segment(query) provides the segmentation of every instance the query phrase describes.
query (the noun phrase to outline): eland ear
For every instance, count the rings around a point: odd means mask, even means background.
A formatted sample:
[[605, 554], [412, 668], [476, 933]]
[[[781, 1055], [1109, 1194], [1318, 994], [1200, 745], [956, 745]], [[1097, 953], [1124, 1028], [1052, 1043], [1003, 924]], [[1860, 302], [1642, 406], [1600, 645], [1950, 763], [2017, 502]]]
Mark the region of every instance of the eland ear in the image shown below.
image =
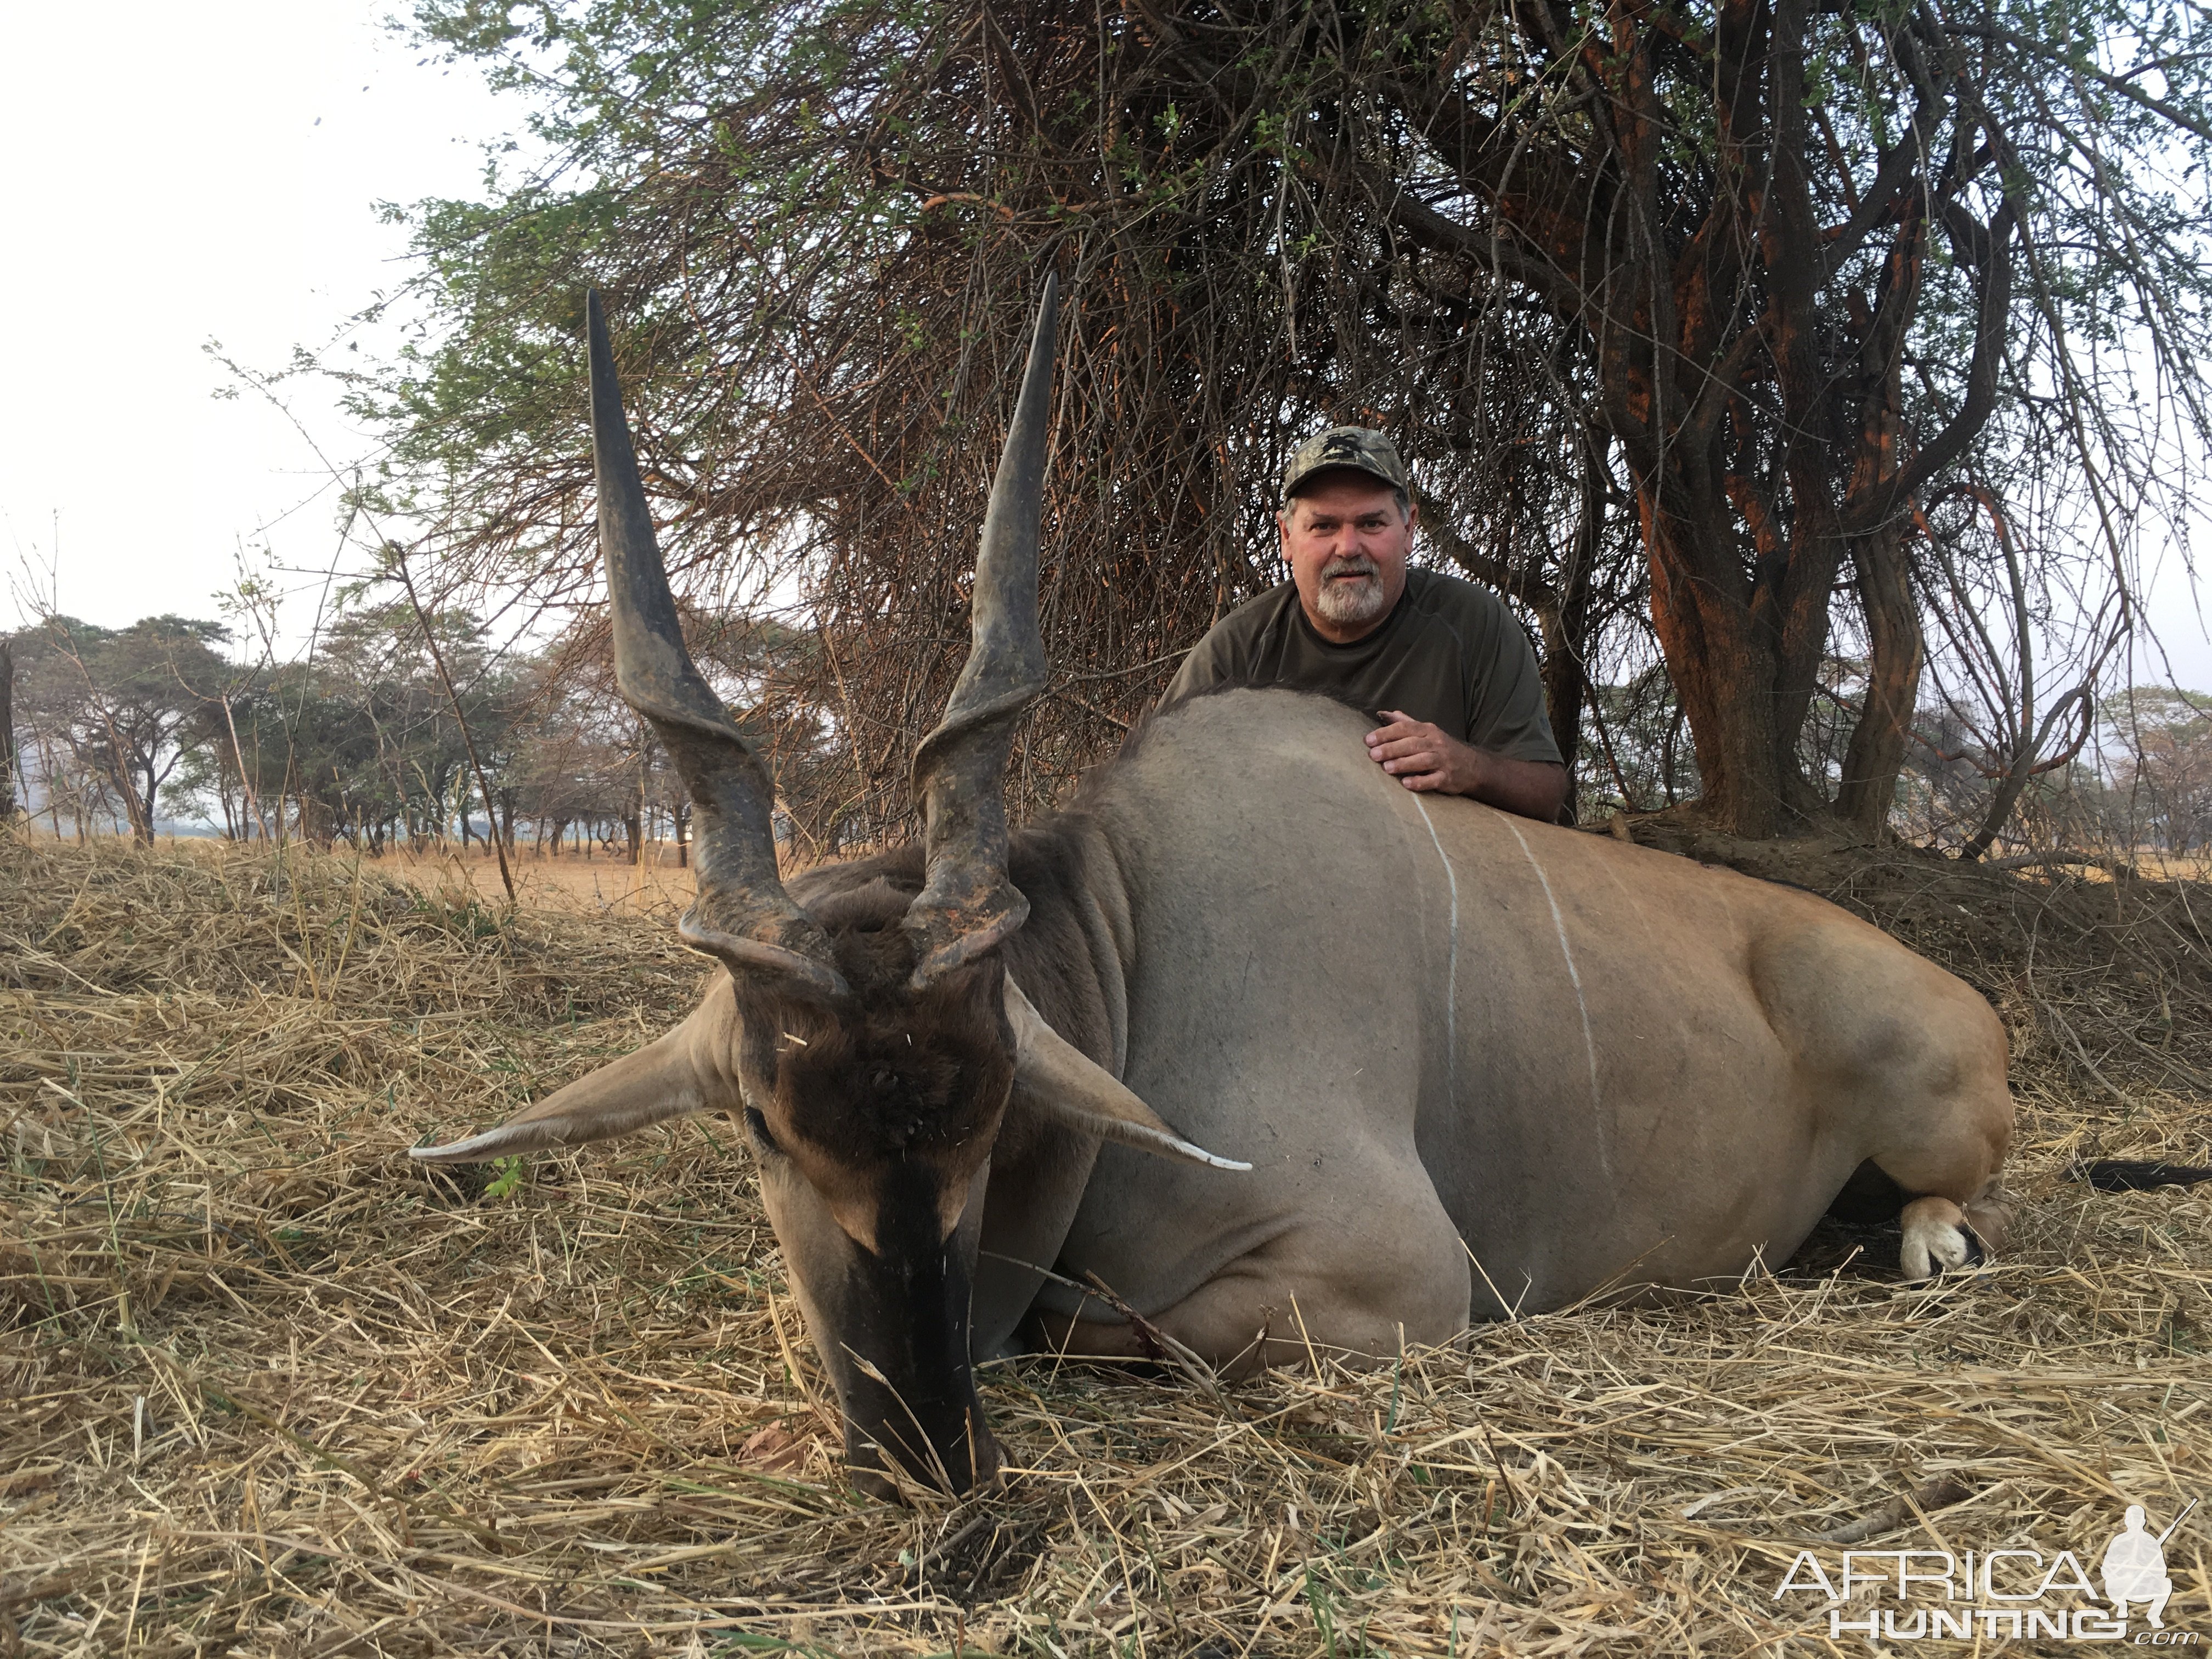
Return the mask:
[[716, 1109], [729, 1103], [711, 1095], [704, 1082], [707, 1072], [696, 1062], [696, 1049], [714, 1002], [711, 1000], [654, 1042], [572, 1082], [500, 1127], [447, 1145], [410, 1148], [410, 1157], [429, 1164], [481, 1162], [523, 1152], [581, 1144], [629, 1133], [667, 1119]]
[[1158, 1155], [1218, 1169], [1240, 1171], [1251, 1170], [1251, 1164], [1218, 1157], [1186, 1140], [1131, 1091], [1054, 1031], [1008, 974], [1005, 979], [1005, 1009], [1015, 1033], [1015, 1093], [1023, 1102], [1050, 1119], [1081, 1131]]

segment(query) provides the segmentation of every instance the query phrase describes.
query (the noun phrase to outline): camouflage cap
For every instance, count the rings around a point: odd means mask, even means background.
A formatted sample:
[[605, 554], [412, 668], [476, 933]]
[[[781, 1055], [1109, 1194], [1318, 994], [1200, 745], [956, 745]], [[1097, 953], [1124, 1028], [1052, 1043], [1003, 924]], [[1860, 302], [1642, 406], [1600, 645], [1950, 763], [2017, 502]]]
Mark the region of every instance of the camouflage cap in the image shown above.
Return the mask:
[[1393, 441], [1379, 430], [1353, 426], [1334, 426], [1303, 442], [1294, 452], [1284, 471], [1279, 501], [1285, 508], [1301, 485], [1322, 471], [1346, 467], [1364, 472], [1401, 490], [1409, 488], [1409, 474]]

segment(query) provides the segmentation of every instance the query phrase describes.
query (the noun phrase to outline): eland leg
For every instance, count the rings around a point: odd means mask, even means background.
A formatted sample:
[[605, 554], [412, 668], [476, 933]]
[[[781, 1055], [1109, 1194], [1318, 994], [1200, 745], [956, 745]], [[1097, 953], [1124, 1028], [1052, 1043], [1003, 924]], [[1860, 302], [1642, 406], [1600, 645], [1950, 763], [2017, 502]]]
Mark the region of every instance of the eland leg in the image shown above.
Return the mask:
[[1900, 1189], [1903, 1239], [1900, 1262], [1903, 1278], [1914, 1282], [1965, 1267], [2003, 1247], [2010, 1218], [2002, 1194], [1999, 1174], [2013, 1128], [2013, 1103], [2005, 1085], [2003, 1040], [1993, 1018], [1975, 997], [1976, 1008], [1989, 1027], [1966, 1034], [1972, 1041], [1938, 1042], [1894, 1063], [1878, 1084], [1869, 1162]]
[[1828, 1206], [1829, 1216], [1848, 1224], [1869, 1224], [1896, 1218], [1904, 1232], [1899, 1261], [1904, 1279], [1920, 1281], [1984, 1260], [2004, 1243], [2009, 1218], [1993, 1175], [1966, 1205], [1943, 1194], [1915, 1195], [1871, 1158], [1863, 1164]]
[[1778, 1031], [1794, 1048], [1825, 1139], [1866, 1160], [1838, 1197], [1841, 1213], [1887, 1194], [1904, 1227], [1903, 1274], [1917, 1281], [1965, 1265], [2002, 1246], [2009, 1223], [1998, 1179], [2012, 1132], [2013, 1104], [2006, 1084], [2008, 1047], [2003, 1028], [1985, 1000], [1964, 982], [1922, 958], [1905, 955], [1873, 928], [1854, 926], [1807, 932], [1763, 952], [1754, 963], [1754, 981]]
[[1904, 1235], [1900, 1260], [1903, 1278], [1914, 1282], [1965, 1267], [2003, 1247], [2010, 1217], [2002, 1197], [1999, 1172], [2012, 1124], [2012, 1103], [2000, 1069], [1994, 1077], [1978, 1076], [1972, 1085], [1921, 1094], [1917, 1109], [1899, 1109], [1893, 1144], [1875, 1149], [1870, 1161], [1908, 1198], [1899, 1214]]
[[[1241, 1376], [1262, 1368], [1330, 1359], [1370, 1364], [1385, 1363], [1409, 1346], [1448, 1343], [1468, 1328], [1471, 1286], [1469, 1256], [1424, 1172], [1416, 1170], [1417, 1189], [1364, 1195], [1345, 1192], [1344, 1221], [1337, 1226], [1297, 1225], [1225, 1264], [1189, 1295], [1147, 1317], [1134, 1320], [1094, 1298], [1085, 1300], [1079, 1316], [1040, 1313], [1046, 1347], [1073, 1355], [1127, 1360], [1160, 1360], [1162, 1334], [1225, 1376]], [[1382, 1235], [1370, 1237], [1356, 1217], [1382, 1226]]]

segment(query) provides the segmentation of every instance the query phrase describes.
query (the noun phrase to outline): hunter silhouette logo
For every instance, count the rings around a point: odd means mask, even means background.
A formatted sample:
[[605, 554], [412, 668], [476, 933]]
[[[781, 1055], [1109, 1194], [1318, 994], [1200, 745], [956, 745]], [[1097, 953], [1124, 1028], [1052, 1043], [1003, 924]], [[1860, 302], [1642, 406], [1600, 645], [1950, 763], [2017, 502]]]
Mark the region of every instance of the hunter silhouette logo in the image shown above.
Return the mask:
[[[2198, 1632], [2167, 1629], [2162, 1617], [2175, 1587], [2166, 1571], [2163, 1547], [2197, 1504], [2193, 1498], [2162, 1532], [2150, 1533], [2142, 1505], [2128, 1506], [2123, 1528], [2106, 1546], [2098, 1561], [2102, 1595], [2082, 1560], [2069, 1550], [2048, 1558], [2040, 1549], [2011, 1547], [1960, 1553], [1922, 1549], [1846, 1550], [1826, 1564], [1812, 1551], [1800, 1551], [1783, 1577], [1772, 1599], [1808, 1592], [1826, 1597], [1828, 1636], [1863, 1635], [1869, 1641], [2054, 1639], [2070, 1643], [2127, 1641], [2138, 1647], [2197, 1646]], [[2147, 1627], [2130, 1637], [2130, 1608], [2141, 1610]]]
[[2125, 1513], [2124, 1529], [2112, 1540], [2102, 1556], [2101, 1572], [2106, 1599], [2112, 1602], [2116, 1618], [2126, 1620], [2129, 1602], [2143, 1602], [2148, 1623], [2154, 1631], [2165, 1628], [2161, 1616], [2172, 1591], [2172, 1581], [2166, 1572], [2162, 1547], [2197, 1502], [2193, 1499], [2166, 1529], [2154, 1539], [2145, 1529], [2146, 1512], [2142, 1505], [2130, 1505]]

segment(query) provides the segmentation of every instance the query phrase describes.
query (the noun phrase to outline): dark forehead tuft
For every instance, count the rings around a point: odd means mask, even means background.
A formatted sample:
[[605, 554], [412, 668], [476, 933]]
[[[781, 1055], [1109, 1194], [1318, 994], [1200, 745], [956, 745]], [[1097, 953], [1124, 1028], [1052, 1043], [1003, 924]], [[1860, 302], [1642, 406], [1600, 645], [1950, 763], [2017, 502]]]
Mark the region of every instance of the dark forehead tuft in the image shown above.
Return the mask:
[[864, 1010], [902, 1013], [906, 1000], [901, 993], [917, 961], [913, 939], [900, 924], [901, 916], [896, 915], [887, 921], [871, 919], [864, 922], [831, 922], [826, 927], [839, 968], [854, 993], [854, 1001]]
[[914, 948], [901, 923], [921, 884], [919, 866], [908, 870], [902, 861], [872, 860], [872, 868], [855, 869], [850, 866], [819, 872], [815, 880], [793, 883], [807, 911], [829, 936], [841, 971], [862, 1007], [872, 1007], [892, 995], [911, 974], [916, 960]]
[[801, 902], [826, 933], [852, 995], [834, 1000], [793, 992], [774, 980], [741, 979], [737, 988], [745, 1066], [767, 1080], [791, 1112], [790, 1128], [830, 1155], [860, 1168], [932, 1147], [951, 1148], [981, 1133], [1003, 1104], [1012, 1077], [1011, 1036], [1003, 1011], [1003, 968], [995, 952], [916, 993], [908, 985], [917, 954], [902, 922], [921, 880], [920, 860], [893, 856], [867, 861], [872, 868], [812, 871], [793, 885], [806, 890]]

